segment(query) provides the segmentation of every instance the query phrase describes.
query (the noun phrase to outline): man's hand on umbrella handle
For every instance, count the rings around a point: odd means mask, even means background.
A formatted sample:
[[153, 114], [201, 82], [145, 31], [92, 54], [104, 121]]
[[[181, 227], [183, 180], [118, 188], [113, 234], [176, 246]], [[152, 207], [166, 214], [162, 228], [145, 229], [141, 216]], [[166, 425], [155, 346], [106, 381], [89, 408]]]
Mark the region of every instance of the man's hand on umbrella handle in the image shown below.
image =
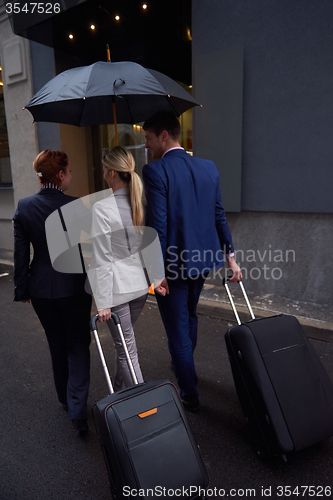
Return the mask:
[[232, 282], [237, 282], [242, 280], [243, 278], [243, 276], [240, 268], [236, 262], [234, 258], [235, 257], [230, 257], [227, 261], [228, 269], [231, 269], [233, 273], [233, 274], [229, 281]]

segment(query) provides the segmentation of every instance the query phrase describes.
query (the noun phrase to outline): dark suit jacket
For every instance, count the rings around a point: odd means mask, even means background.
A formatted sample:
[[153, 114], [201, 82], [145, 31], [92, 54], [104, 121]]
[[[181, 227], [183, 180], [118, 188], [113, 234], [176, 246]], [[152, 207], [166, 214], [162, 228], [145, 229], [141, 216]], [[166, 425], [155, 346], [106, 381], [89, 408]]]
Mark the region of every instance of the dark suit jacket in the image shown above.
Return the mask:
[[222, 204], [220, 188], [220, 178], [216, 166], [213, 162], [191, 156], [181, 149], [171, 150], [161, 159], [143, 166], [143, 178], [147, 203], [147, 225], [154, 228], [158, 233], [160, 240], [166, 268], [166, 276], [170, 278], [193, 276], [223, 266], [223, 258], [221, 249], [227, 253], [234, 252], [231, 235]]
[[[36, 194], [20, 200], [14, 218], [14, 237], [15, 241], [14, 256], [14, 267], [15, 301], [27, 300], [32, 297], [41, 298], [56, 298], [73, 296], [84, 292], [85, 274], [68, 274], [55, 271], [52, 266], [49, 255], [45, 231], [45, 221], [49, 215], [60, 207], [76, 199], [52, 188], [42, 189]], [[33, 258], [30, 264], [30, 242], [33, 247]]]

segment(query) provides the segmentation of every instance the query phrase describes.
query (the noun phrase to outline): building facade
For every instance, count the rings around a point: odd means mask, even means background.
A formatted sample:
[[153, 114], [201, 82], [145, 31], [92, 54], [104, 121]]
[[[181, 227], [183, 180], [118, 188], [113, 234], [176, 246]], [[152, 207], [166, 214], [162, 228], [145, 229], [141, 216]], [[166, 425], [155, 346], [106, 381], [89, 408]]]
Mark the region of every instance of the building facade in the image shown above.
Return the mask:
[[195, 110], [194, 131], [195, 154], [211, 158], [219, 165], [222, 181], [222, 195], [229, 217], [241, 266], [249, 283], [247, 288], [262, 295], [268, 294], [331, 305], [333, 296], [333, 266], [331, 252], [333, 241], [333, 199], [332, 195], [333, 175], [333, 143], [331, 139], [333, 120], [333, 67], [331, 63], [333, 52], [333, 18], [332, 3], [328, 0], [261, 0], [247, 1], [211, 0], [204, 2], [192, 0], [192, 54], [194, 95], [203, 105], [203, 110]]
[[[236, 257], [242, 268], [247, 289], [261, 295], [277, 295], [295, 300], [330, 304], [333, 296], [333, 263], [330, 255], [333, 244], [333, 198], [331, 194], [333, 179], [331, 134], [333, 115], [333, 68], [331, 64], [333, 53], [333, 14], [330, 0], [239, 0], [235, 3], [228, 0], [192, 0], [191, 16], [187, 15], [189, 2], [175, 2], [184, 9], [173, 17], [171, 3], [164, 22], [141, 20], [138, 28], [114, 27], [115, 60], [131, 59], [164, 72], [188, 85], [193, 84], [193, 96], [204, 106], [193, 110], [193, 154], [214, 160], [220, 172], [222, 195], [236, 249]], [[8, 143], [3, 139], [4, 131], [3, 118], [0, 127], [2, 148], [0, 156], [0, 248], [13, 249], [12, 218], [18, 200], [37, 191], [38, 183], [32, 168], [32, 162], [38, 152], [47, 147], [66, 150], [71, 161], [73, 179], [70, 194], [82, 196], [101, 188], [100, 153], [113, 145], [113, 128], [79, 127], [45, 123], [33, 124], [30, 113], [21, 109], [42, 86], [55, 75], [68, 68], [92, 62], [94, 47], [97, 55], [106, 40], [97, 36], [88, 59], [76, 51], [66, 52], [66, 46], [54, 47], [54, 43], [40, 44], [43, 39], [37, 37], [33, 40], [14, 34], [4, 3], [0, 0], [0, 63], [2, 71], [3, 106]], [[137, 161], [139, 169], [145, 161], [142, 131], [125, 125], [121, 132], [120, 143], [138, 149]], [[186, 147], [192, 146], [192, 129], [187, 124]], [[220, 275], [211, 275], [212, 284], [220, 284]], [[67, 18], [75, 14], [75, 1]], [[88, 13], [91, 2], [82, 2]], [[173, 24], [172, 41], [167, 34]], [[54, 23], [52, 29], [60, 31], [60, 26]], [[133, 10], [135, 2], [127, 2]]]

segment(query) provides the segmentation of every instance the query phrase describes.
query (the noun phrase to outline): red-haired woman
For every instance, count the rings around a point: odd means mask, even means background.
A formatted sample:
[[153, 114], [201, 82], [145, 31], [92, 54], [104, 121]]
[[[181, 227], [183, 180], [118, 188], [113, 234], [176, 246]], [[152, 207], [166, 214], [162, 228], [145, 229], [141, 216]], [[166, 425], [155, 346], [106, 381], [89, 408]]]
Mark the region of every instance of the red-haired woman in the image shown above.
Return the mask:
[[[42, 186], [38, 193], [20, 200], [14, 218], [14, 237], [15, 241], [14, 264], [15, 301], [31, 303], [45, 331], [51, 354], [53, 373], [58, 400], [67, 408], [74, 427], [82, 435], [88, 431], [87, 418], [87, 402], [90, 378], [90, 329], [89, 325], [92, 297], [84, 291], [85, 274], [74, 274], [60, 273], [53, 269], [49, 255], [45, 230], [45, 221], [51, 213], [75, 199], [63, 193], [68, 189], [72, 177], [69, 162], [65, 152], [53, 150], [44, 150], [36, 158], [33, 165]], [[33, 248], [33, 258], [30, 262], [30, 247], [31, 243]]]

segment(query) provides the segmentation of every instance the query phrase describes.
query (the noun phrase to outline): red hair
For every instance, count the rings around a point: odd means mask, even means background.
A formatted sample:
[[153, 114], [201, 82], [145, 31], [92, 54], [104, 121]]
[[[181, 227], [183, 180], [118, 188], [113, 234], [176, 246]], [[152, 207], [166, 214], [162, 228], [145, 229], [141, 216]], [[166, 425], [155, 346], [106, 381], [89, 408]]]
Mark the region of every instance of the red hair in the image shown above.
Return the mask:
[[66, 171], [69, 162], [66, 152], [60, 151], [47, 149], [39, 153], [33, 163], [33, 167], [37, 174], [39, 175], [41, 183], [45, 184], [51, 182], [58, 184], [61, 182], [56, 178], [57, 174], [61, 171]]

